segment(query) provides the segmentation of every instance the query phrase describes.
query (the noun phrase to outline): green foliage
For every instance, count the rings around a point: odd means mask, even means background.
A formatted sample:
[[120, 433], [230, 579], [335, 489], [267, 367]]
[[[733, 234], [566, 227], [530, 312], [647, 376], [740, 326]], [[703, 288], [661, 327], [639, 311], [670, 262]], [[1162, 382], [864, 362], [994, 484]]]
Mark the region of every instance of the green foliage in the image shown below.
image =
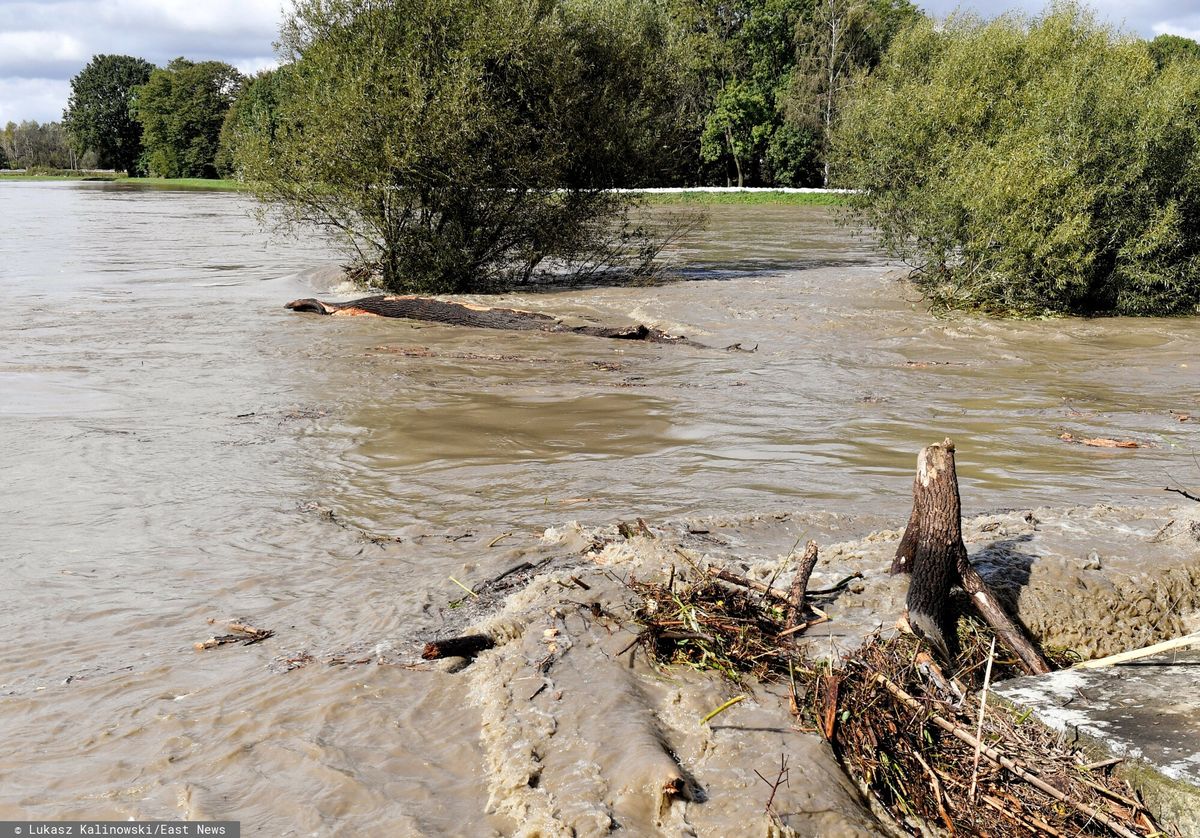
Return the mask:
[[282, 33], [285, 67], [274, 80], [273, 107], [245, 108], [230, 129], [234, 166], [290, 224], [317, 224], [338, 234], [360, 266], [377, 268], [388, 290], [457, 293], [528, 280], [541, 265], [597, 265], [646, 243], [636, 231], [618, 224], [630, 199], [605, 188], [649, 182], [663, 163], [680, 155], [684, 108], [676, 82], [678, 62], [668, 22], [654, 3], [641, 0], [401, 0], [383, 5], [365, 0], [299, 0]]
[[783, 160], [780, 155], [786, 149], [797, 149], [806, 153], [810, 144], [799, 140], [798, 133], [809, 133], [792, 126], [786, 137], [775, 138], [785, 122], [780, 95], [788, 88], [795, 63], [795, 31], [807, 8], [808, 0], [736, 0], [730, 2], [707, 0], [678, 0], [670, 5], [675, 24], [683, 30], [688, 56], [688, 75], [696, 116], [696, 149], [702, 162], [717, 165], [702, 173], [702, 181], [720, 180], [743, 185], [790, 185], [808, 182], [795, 179], [811, 172], [812, 166], [805, 160]]
[[696, 152], [708, 166], [699, 176], [705, 183], [722, 180], [740, 185], [821, 185], [828, 130], [855, 75], [875, 64], [894, 34], [921, 15], [907, 0], [675, 0], [669, 4], [673, 17], [686, 34], [689, 76], [698, 115]]
[[1200, 61], [1200, 43], [1188, 38], [1171, 34], [1162, 34], [1153, 39], [1149, 44], [1150, 53], [1156, 65], [1160, 70], [1170, 63], [1180, 60]]
[[142, 151], [141, 139], [142, 129], [130, 110], [134, 88], [147, 82], [154, 68], [152, 64], [140, 58], [121, 55], [96, 55], [71, 81], [71, 92], [63, 122], [77, 151], [96, 150], [100, 166], [134, 173]]
[[269, 143], [274, 137], [282, 87], [282, 74], [284, 70], [268, 70], [244, 81], [225, 117], [220, 133], [215, 165], [222, 178], [237, 176], [236, 148], [240, 138], [261, 128]]
[[[18, 123], [9, 121], [0, 133], [0, 154], [7, 162], [7, 167], [23, 169], [65, 169], [74, 168], [78, 162], [62, 124], [55, 122], [40, 123], [31, 120]], [[80, 165], [89, 165], [94, 162], [90, 155]]]
[[789, 89], [781, 96], [780, 107], [794, 131], [804, 130], [813, 137], [822, 162], [821, 185], [829, 186], [828, 148], [832, 129], [844, 102], [860, 76], [875, 67], [895, 35], [922, 18], [920, 11], [908, 0], [818, 0], [797, 26], [797, 64], [791, 75]]
[[134, 89], [134, 114], [142, 127], [145, 169], [152, 175], [171, 178], [217, 176], [216, 159], [220, 134], [226, 115], [241, 85], [242, 76], [234, 67], [219, 61], [194, 62], [178, 57], [165, 68], [154, 70], [145, 84]]
[[747, 82], [732, 79], [719, 93], [712, 110], [707, 116], [701, 139], [701, 154], [704, 160], [711, 162], [729, 154], [737, 173], [736, 184], [739, 188], [745, 185], [744, 161], [753, 161], [766, 146], [774, 132], [774, 112], [762, 90]]
[[1145, 42], [1116, 36], [1078, 8], [1066, 4], [1030, 21], [1009, 15], [988, 23], [960, 15], [937, 27], [926, 21], [903, 33], [845, 111], [835, 138], [835, 173], [839, 185], [862, 190], [852, 201], [861, 218], [877, 230], [887, 251], [915, 266], [914, 282], [936, 305], [1012, 313], [1182, 314], [1196, 311], [1200, 296], [1200, 75], [1189, 62], [1173, 62], [1159, 72]]

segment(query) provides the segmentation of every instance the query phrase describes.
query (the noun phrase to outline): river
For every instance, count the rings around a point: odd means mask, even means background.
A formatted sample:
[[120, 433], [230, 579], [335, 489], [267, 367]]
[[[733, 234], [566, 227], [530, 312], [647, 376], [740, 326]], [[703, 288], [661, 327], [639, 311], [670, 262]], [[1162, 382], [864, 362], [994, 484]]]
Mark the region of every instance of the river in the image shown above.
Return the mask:
[[[947, 435], [955, 437], [967, 513], [1042, 505], [1166, 503], [1162, 486], [1200, 483], [1195, 414], [1200, 319], [1003, 321], [930, 315], [866, 239], [843, 231], [828, 208], [714, 206], [707, 225], [673, 250], [681, 279], [658, 287], [577, 289], [506, 295], [504, 303], [582, 322], [648, 322], [717, 347], [740, 343], [755, 353], [616, 342], [574, 335], [477, 331], [369, 318], [325, 318], [288, 312], [282, 304], [300, 296], [344, 297], [334, 253], [318, 238], [287, 239], [262, 232], [242, 195], [134, 190], [106, 184], [0, 183], [0, 330], [0, 441], [6, 482], [0, 496], [0, 549], [5, 607], [0, 618], [0, 818], [210, 818], [241, 819], [247, 834], [508, 834], [513, 823], [490, 808], [479, 712], [453, 677], [396, 666], [306, 666], [284, 672], [303, 657], [407, 660], [462, 592], [448, 577], [469, 581], [494, 574], [550, 526], [773, 513], [800, 521], [768, 543], [832, 527], [848, 537], [903, 523], [916, 450]], [[273, 629], [276, 636], [250, 647], [192, 648], [235, 618]], [[1134, 439], [1139, 449], [1087, 448], [1059, 437]]]

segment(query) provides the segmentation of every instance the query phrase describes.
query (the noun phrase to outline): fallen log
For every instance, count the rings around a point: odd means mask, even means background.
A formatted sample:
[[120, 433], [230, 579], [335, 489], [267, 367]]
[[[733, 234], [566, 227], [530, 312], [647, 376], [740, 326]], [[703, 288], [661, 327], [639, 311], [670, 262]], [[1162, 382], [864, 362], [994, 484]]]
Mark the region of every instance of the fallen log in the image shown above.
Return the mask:
[[433, 660], [448, 657], [461, 657], [470, 658], [475, 656], [480, 652], [495, 647], [495, 641], [487, 635], [467, 635], [435, 641], [426, 644], [421, 657], [426, 660]]
[[420, 296], [377, 295], [340, 303], [325, 302], [314, 298], [297, 299], [284, 306], [293, 311], [339, 316], [380, 316], [479, 328], [575, 334], [612, 339], [658, 343], [681, 344], [710, 349], [685, 337], [640, 324], [616, 327], [604, 326], [569, 326], [549, 315], [523, 310], [451, 302]]
[[952, 588], [957, 584], [967, 592], [974, 607], [995, 632], [999, 640], [1017, 656], [1023, 669], [1030, 674], [1042, 674], [1052, 671], [1049, 663], [1028, 637], [1023, 628], [1005, 611], [995, 594], [969, 562], [961, 531], [961, 504], [955, 466], [953, 441], [946, 439], [942, 443], [928, 446], [920, 452], [916, 477], [913, 484], [913, 509], [892, 568], [893, 572], [910, 572], [912, 576], [907, 596], [910, 623], [947, 662], [953, 662], [958, 653], [957, 618], [951, 599]]

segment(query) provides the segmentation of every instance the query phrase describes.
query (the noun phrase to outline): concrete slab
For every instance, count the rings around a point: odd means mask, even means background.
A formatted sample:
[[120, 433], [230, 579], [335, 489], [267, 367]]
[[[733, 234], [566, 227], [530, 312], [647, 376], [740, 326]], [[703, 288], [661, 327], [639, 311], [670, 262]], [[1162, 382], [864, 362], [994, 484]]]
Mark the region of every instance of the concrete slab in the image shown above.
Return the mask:
[[1200, 650], [1172, 652], [1099, 669], [1064, 670], [1047, 675], [1019, 678], [994, 686], [994, 692], [1018, 707], [1031, 710], [1035, 718], [1096, 753], [1098, 758], [1123, 757], [1121, 770], [1164, 824], [1174, 824], [1184, 835], [1200, 837]]

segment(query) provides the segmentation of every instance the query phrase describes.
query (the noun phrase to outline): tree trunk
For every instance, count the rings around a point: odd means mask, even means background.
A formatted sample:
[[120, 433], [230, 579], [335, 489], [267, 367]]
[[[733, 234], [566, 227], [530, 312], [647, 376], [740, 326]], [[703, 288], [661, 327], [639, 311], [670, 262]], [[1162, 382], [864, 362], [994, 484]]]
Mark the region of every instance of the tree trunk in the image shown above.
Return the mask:
[[392, 296], [381, 295], [358, 299], [344, 303], [332, 303], [310, 298], [291, 301], [285, 307], [294, 311], [329, 315], [354, 316], [372, 315], [479, 328], [566, 333], [621, 340], [679, 344], [708, 348], [683, 336], [675, 335], [641, 324], [626, 326], [568, 326], [548, 315], [528, 311], [450, 302], [426, 297], [402, 295]]
[[731, 129], [728, 125], [725, 128], [725, 135], [736, 170], [737, 178], [737, 187], [742, 189], [744, 182], [744, 178], [742, 168], [738, 156], [736, 152]]
[[957, 620], [950, 595], [953, 586], [959, 583], [969, 595], [974, 606], [1000, 639], [1019, 659], [1023, 668], [1030, 674], [1042, 674], [1050, 671], [1050, 666], [1019, 624], [1004, 610], [995, 594], [969, 563], [961, 532], [961, 504], [956, 474], [953, 442], [947, 438], [942, 443], [928, 446], [920, 452], [913, 488], [913, 510], [892, 566], [892, 572], [912, 572], [907, 599], [910, 623], [947, 662], [953, 662], [958, 652], [956, 624]]

